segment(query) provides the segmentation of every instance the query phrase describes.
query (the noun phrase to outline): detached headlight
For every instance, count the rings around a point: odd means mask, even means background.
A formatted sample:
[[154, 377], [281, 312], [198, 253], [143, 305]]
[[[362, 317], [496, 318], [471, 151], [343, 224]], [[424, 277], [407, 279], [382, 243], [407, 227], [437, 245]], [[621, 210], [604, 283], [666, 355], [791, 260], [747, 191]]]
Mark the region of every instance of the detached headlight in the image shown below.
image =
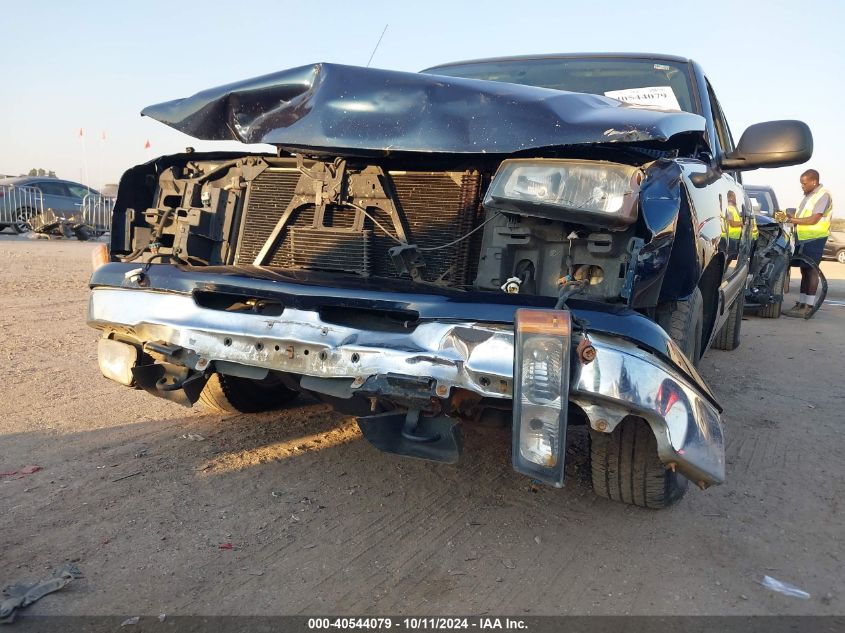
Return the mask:
[[571, 325], [569, 312], [559, 310], [544, 310], [518, 309], [515, 315], [515, 340], [512, 457], [515, 470], [555, 486], [562, 487], [564, 475], [564, 454], [568, 407], [570, 341]]
[[639, 168], [615, 163], [558, 159], [513, 159], [502, 162], [489, 188], [484, 201], [485, 207], [505, 212], [569, 221], [577, 223], [622, 229], [636, 220], [638, 195], [642, 174]]

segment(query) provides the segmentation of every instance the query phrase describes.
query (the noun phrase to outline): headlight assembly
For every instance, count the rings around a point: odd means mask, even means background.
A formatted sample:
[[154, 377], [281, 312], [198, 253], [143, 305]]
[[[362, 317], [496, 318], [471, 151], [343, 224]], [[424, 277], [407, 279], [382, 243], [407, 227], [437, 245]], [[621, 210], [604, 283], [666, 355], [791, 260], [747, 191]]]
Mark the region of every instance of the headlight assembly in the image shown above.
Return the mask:
[[484, 204], [486, 208], [507, 212], [619, 229], [625, 228], [636, 220], [637, 200], [642, 173], [637, 167], [607, 162], [558, 159], [513, 159], [502, 162], [486, 194]]

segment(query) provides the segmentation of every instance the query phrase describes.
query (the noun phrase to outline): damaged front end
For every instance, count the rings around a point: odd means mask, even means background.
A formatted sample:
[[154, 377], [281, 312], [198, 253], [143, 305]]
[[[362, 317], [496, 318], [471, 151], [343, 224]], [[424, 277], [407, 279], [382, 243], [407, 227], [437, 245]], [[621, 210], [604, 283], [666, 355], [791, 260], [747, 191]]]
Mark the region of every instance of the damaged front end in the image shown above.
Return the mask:
[[[204, 379], [213, 371], [261, 380], [270, 370], [295, 377], [300, 388], [365, 408], [370, 403], [389, 403], [393, 412], [360, 416], [363, 433], [383, 450], [454, 463], [460, 450], [455, 424], [487, 407], [511, 410], [512, 402], [525, 403], [543, 375], [549, 386], [530, 406], [551, 407], [553, 429], [546, 434], [564, 438], [570, 402], [582, 410], [594, 431], [609, 433], [629, 415], [646, 420], [656, 436], [660, 459], [703, 486], [724, 480], [723, 441], [717, 403], [697, 372], [660, 328], [633, 311], [582, 306], [572, 312], [583, 329], [558, 336], [557, 372], [538, 368], [543, 360], [525, 358], [527, 342], [520, 346], [512, 323], [516, 301], [481, 303], [479, 297], [396, 294], [358, 289], [324, 294], [280, 276], [275, 280], [230, 275], [218, 291], [219, 303], [209, 301], [207, 284], [218, 285], [214, 275], [165, 267], [148, 271], [144, 289], [126, 280], [132, 265], [112, 263], [94, 273], [88, 324], [105, 331], [99, 358], [105, 374], [120, 375], [113, 366], [128, 362], [136, 384], [160, 396], [185, 403], [196, 401]], [[270, 299], [271, 290], [280, 314], [225, 309], [226, 303], [248, 292]], [[519, 470], [560, 486], [563, 472], [547, 477], [548, 458], [533, 471], [529, 463]], [[521, 446], [532, 425], [521, 418], [514, 423], [514, 446]], [[462, 311], [470, 315], [486, 314], [487, 321], [459, 319]], [[526, 313], [569, 315], [565, 312], [537, 308]], [[585, 356], [578, 348], [587, 338], [593, 351]], [[357, 318], [371, 312], [370, 329]], [[345, 317], [331, 308], [349, 304]], [[174, 287], [196, 289], [192, 292], [173, 292]]]
[[648, 316], [667, 287], [682, 297], [698, 263], [688, 262], [663, 285], [677, 233], [691, 241], [681, 167], [669, 157], [701, 134], [700, 116], [625, 107], [610, 99], [521, 86], [320, 65], [219, 89], [145, 110], [147, 114], [198, 137], [276, 143], [280, 155], [190, 154], [165, 157], [130, 170], [122, 179], [114, 214], [110, 260], [93, 273], [88, 323], [102, 332], [98, 361], [105, 376], [182, 404], [195, 403], [213, 374], [254, 381], [278, 380], [285, 388], [313, 393], [357, 417], [364, 436], [383, 451], [449, 463], [457, 462], [461, 450], [460, 423], [495, 411], [512, 417], [514, 469], [553, 486], [563, 485], [566, 430], [584, 422], [597, 434], [613, 434], [632, 418], [647, 424], [654, 436], [658, 461], [703, 487], [724, 481], [724, 448], [718, 403], [687, 357]]
[[765, 313], [771, 312], [773, 316], [779, 316], [783, 296], [788, 290], [788, 279], [790, 263], [795, 249], [792, 235], [785, 230], [783, 226], [771, 217], [760, 214], [754, 216], [758, 233], [755, 241], [750, 270], [751, 279], [746, 292], [746, 303], [763, 308]]

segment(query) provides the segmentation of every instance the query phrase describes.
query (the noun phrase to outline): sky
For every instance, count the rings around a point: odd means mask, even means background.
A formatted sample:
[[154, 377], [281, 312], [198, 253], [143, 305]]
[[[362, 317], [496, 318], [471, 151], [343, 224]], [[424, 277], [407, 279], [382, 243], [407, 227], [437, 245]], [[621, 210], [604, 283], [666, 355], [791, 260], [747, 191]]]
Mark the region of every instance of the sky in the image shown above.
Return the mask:
[[802, 119], [814, 132], [815, 152], [810, 162], [802, 166], [746, 172], [745, 183], [774, 185], [781, 207], [796, 206], [802, 195], [797, 181], [804, 168], [815, 167], [834, 196], [845, 196], [845, 117], [840, 110], [845, 102], [845, 3], [838, 0], [793, 2], [767, 1], [652, 2], [536, 0], [472, 2], [429, 0], [425, 3], [333, 0], [248, 3], [212, 0], [197, 3], [40, 0], [36, 3], [0, 0], [0, 15], [5, 26], [0, 34], [0, 174], [17, 175], [39, 167], [94, 187], [116, 182], [125, 169], [159, 155], [177, 152], [190, 145], [199, 150], [240, 147], [237, 143], [203, 143], [139, 115], [143, 106], [190, 95], [210, 87], [319, 61], [365, 66], [385, 26], [389, 25], [371, 63], [374, 67], [411, 72], [447, 61], [527, 53], [632, 51], [674, 54], [698, 60], [710, 79], [736, 140], [748, 125], [766, 120]]

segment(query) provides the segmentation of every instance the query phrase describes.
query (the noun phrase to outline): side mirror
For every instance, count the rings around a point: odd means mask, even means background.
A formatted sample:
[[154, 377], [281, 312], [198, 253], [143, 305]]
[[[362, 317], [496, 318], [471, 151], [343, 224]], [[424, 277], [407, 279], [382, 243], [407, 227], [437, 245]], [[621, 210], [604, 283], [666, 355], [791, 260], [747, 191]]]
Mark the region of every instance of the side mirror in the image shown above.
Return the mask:
[[721, 169], [742, 171], [765, 167], [779, 167], [804, 163], [811, 158], [813, 150], [813, 140], [811, 131], [805, 123], [795, 120], [782, 120], [755, 124], [746, 129], [734, 151], [724, 156], [720, 163]]

